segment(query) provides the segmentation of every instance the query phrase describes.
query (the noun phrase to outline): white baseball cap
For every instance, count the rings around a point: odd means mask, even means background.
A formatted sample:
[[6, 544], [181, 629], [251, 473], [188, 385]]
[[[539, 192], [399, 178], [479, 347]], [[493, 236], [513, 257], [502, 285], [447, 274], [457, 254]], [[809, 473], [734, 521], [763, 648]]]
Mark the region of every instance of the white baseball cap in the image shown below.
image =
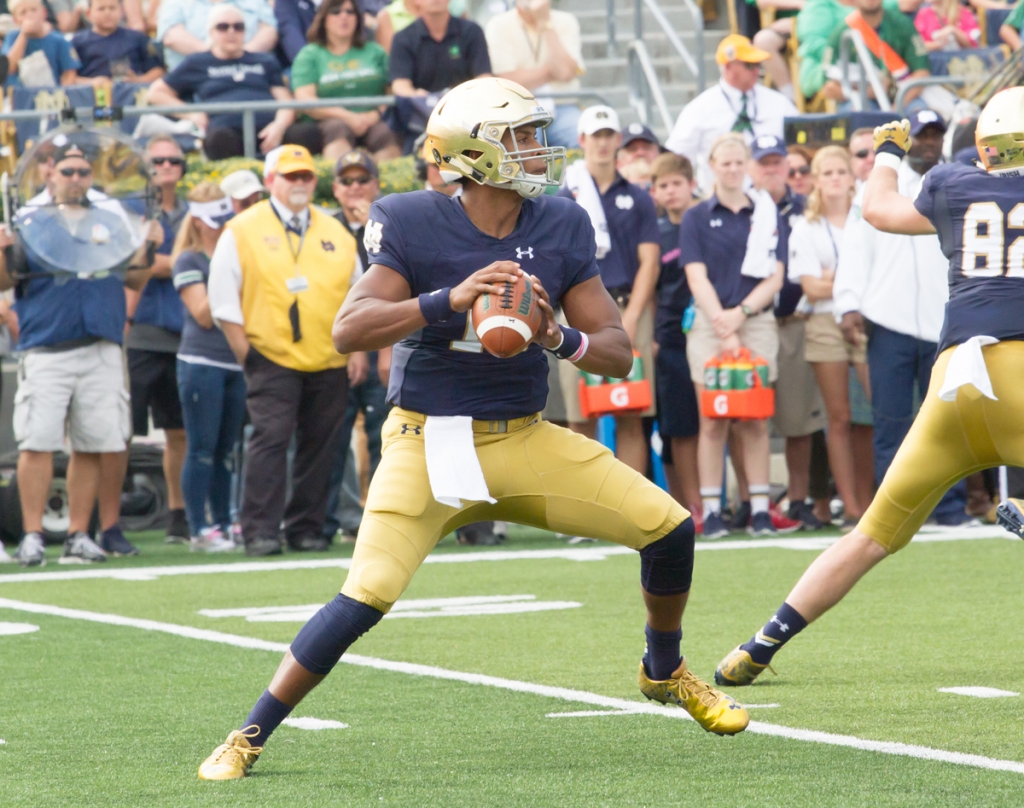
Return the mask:
[[236, 200], [243, 200], [254, 194], [265, 190], [257, 175], [251, 170], [238, 170], [225, 177], [220, 184], [221, 190], [228, 196]]
[[591, 135], [603, 129], [610, 129], [615, 132], [621, 132], [621, 126], [619, 118], [615, 110], [608, 106], [602, 105], [597, 105], [586, 108], [582, 113], [578, 123], [578, 135]]

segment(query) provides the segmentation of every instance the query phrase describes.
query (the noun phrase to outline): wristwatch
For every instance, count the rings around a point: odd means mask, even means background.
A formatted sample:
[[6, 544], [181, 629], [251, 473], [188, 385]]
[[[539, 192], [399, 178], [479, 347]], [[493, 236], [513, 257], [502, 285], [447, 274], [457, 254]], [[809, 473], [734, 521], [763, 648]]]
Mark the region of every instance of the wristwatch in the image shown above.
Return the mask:
[[745, 316], [746, 318], [750, 318], [754, 313], [752, 309], [745, 303], [740, 306], [741, 311]]

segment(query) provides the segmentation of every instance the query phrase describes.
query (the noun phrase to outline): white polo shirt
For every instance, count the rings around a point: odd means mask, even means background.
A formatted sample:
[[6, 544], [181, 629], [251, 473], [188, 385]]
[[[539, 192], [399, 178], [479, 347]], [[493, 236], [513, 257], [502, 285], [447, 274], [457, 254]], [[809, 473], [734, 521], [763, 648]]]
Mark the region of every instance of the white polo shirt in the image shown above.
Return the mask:
[[741, 112], [745, 95], [747, 113], [750, 118], [753, 131], [743, 133], [748, 144], [760, 135], [771, 135], [784, 139], [783, 121], [786, 116], [796, 116], [798, 112], [793, 102], [780, 93], [759, 83], [745, 94], [722, 80], [699, 95], [684, 107], [665, 144], [668, 150], [687, 157], [693, 165], [698, 186], [703, 194], [710, 193], [714, 180], [708, 162], [711, 146], [717, 137], [730, 131]]

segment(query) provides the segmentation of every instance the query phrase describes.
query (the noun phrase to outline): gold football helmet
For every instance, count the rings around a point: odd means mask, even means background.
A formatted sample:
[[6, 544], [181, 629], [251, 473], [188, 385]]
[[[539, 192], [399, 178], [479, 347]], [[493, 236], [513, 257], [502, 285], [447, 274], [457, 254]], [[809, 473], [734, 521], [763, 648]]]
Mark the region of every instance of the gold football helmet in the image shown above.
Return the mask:
[[976, 145], [981, 162], [988, 171], [995, 173], [1021, 172], [1024, 168], [1024, 87], [1018, 86], [1002, 90], [992, 97], [981, 112], [976, 129]]
[[[534, 198], [542, 194], [547, 186], [560, 187], [566, 159], [565, 148], [547, 146], [545, 129], [554, 119], [537, 101], [531, 92], [515, 82], [499, 78], [490, 77], [468, 81], [451, 90], [438, 102], [427, 123], [424, 156], [438, 165], [442, 178], [449, 183], [463, 176], [479, 184], [513, 190], [527, 198]], [[521, 150], [515, 146], [515, 128], [527, 125], [535, 127], [540, 148]], [[527, 174], [523, 162], [542, 158], [547, 168], [543, 174]], [[503, 144], [502, 137], [512, 130], [512, 152]]]

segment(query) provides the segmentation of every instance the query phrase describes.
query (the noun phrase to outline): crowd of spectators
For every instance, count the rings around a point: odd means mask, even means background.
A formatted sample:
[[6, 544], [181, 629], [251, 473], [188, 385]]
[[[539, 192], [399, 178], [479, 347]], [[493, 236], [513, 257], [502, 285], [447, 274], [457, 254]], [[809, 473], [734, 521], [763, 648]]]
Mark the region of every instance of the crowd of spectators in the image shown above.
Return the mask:
[[[743, 528], [759, 536], [831, 522], [831, 485], [842, 502], [844, 525], [859, 519], [907, 430], [928, 383], [946, 291], [937, 237], [894, 236], [876, 231], [860, 219], [858, 189], [872, 166], [871, 130], [854, 131], [848, 144], [817, 151], [785, 145], [782, 120], [797, 113], [789, 68], [781, 53], [793, 32], [800, 38], [800, 89], [844, 102], [831, 67], [843, 29], [861, 29], [888, 83], [927, 73], [929, 51], [978, 46], [978, 25], [968, 8], [939, 2], [908, 11], [877, 0], [798, 0], [778, 4], [775, 22], [754, 37], [727, 35], [715, 52], [721, 79], [687, 105], [664, 145], [641, 123], [623, 127], [611, 107], [580, 108], [549, 95], [576, 91], [584, 69], [578, 21], [545, 0], [520, 0], [480, 28], [457, 0], [276, 0], [273, 11], [261, 0], [89, 1], [81, 16], [35, 0], [11, 0], [16, 29], [4, 41], [11, 85], [148, 83], [150, 103], [173, 106], [193, 101], [335, 100], [333, 106], [256, 113], [259, 146], [267, 156], [263, 180], [247, 170], [181, 194], [186, 158], [174, 137], [159, 134], [147, 143], [145, 158], [160, 194], [154, 258], [143, 283], [130, 274], [124, 289], [104, 281], [103, 294], [123, 299], [81, 344], [44, 322], [57, 292], [37, 279], [14, 308], [0, 298], [0, 333], [14, 349], [35, 348], [33, 395], [53, 384], [53, 400], [19, 421], [25, 532], [16, 559], [30, 565], [42, 560], [41, 516], [51, 454], [63, 444], [65, 418], [71, 446], [72, 531], [64, 553], [85, 562], [138, 552], [121, 534], [116, 506], [131, 436], [163, 429], [169, 520], [166, 539], [212, 553], [244, 546], [249, 555], [324, 550], [338, 533], [351, 539], [358, 526], [358, 504], [344, 486], [354, 424], [363, 421], [372, 473], [378, 461], [391, 351], [340, 356], [330, 343], [330, 321], [368, 261], [363, 239], [370, 204], [380, 192], [378, 162], [412, 150], [423, 187], [453, 195], [415, 137], [442, 91], [470, 78], [495, 75], [523, 83], [553, 115], [548, 142], [582, 149], [560, 192], [583, 206], [595, 227], [599, 268], [654, 395], [649, 409], [616, 417], [616, 453], [637, 470], [650, 472], [651, 422], [657, 417], [667, 484], [712, 539]], [[743, 350], [763, 360], [778, 394], [774, 419], [734, 421], [705, 417], [698, 405], [709, 360]], [[132, 427], [120, 438], [112, 424], [85, 425], [80, 408], [98, 394], [75, 368], [111, 365], [105, 356], [124, 342]], [[938, 162], [946, 123], [919, 98], [913, 105], [914, 146], [900, 173], [900, 191], [912, 196], [928, 168]], [[578, 371], [563, 362], [553, 369], [549, 417], [594, 437], [597, 423], [581, 415]], [[185, 113], [204, 134], [204, 152], [213, 159], [243, 154], [241, 115]], [[780, 512], [769, 496], [769, 436], [785, 438], [789, 511]], [[311, 153], [334, 160], [335, 218], [310, 205], [315, 176]], [[74, 151], [54, 157], [76, 170], [54, 177], [52, 193], [75, 196], [89, 177]], [[966, 487], [953, 488], [935, 510], [940, 524], [965, 522]], [[726, 455], [735, 470], [739, 496], [729, 512], [721, 484]], [[488, 522], [462, 534], [466, 543], [492, 543], [503, 529]], [[400, 98], [394, 110], [344, 99], [388, 94]], [[98, 493], [101, 524], [94, 543], [87, 522]], [[244, 472], [232, 464], [247, 419]], [[138, 31], [156, 19], [156, 41]], [[241, 496], [233, 496], [232, 479], [242, 476]]]

